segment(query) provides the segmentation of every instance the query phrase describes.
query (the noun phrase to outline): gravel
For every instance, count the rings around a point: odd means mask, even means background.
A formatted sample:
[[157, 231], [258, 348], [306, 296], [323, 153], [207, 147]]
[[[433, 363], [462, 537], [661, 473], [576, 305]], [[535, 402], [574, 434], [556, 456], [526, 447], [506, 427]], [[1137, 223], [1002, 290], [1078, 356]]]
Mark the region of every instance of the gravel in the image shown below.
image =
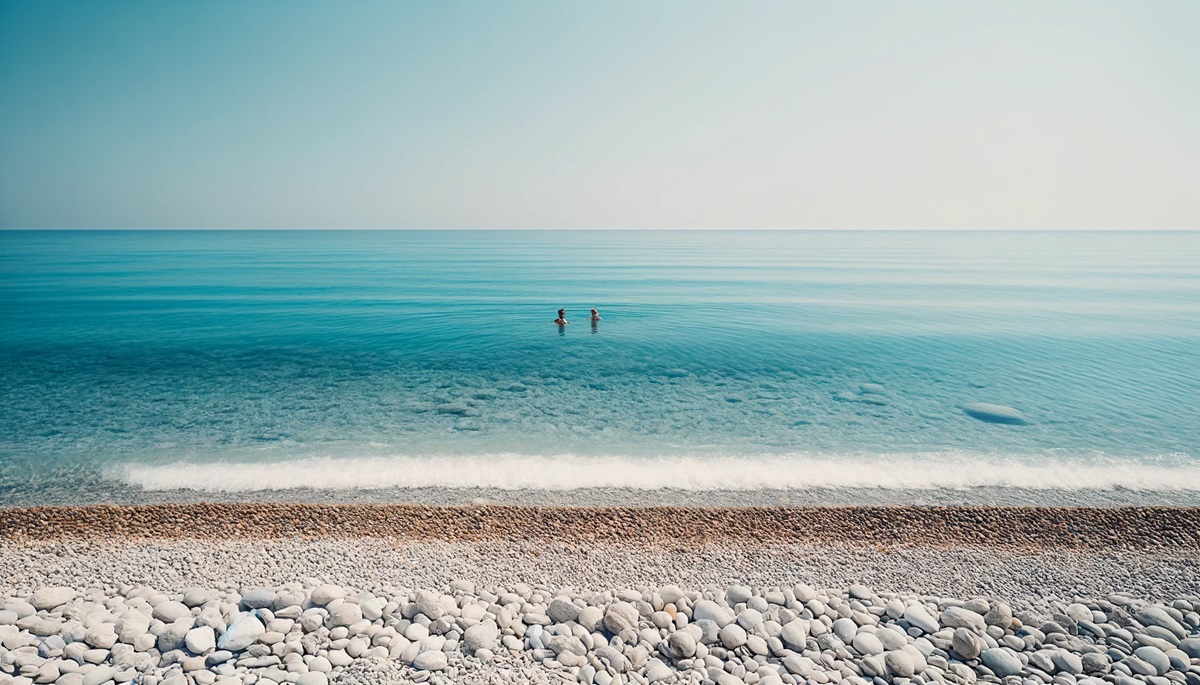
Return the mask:
[[[578, 682], [593, 685], [665, 683], [908, 685], [1200, 685], [1200, 559], [1191, 510], [1153, 509], [1110, 510], [866, 509], [564, 509], [473, 507], [240, 507], [210, 506], [0, 510], [0, 685], [137, 683], [141, 685]], [[288, 535], [295, 527], [313, 526], [322, 515], [324, 534]]]

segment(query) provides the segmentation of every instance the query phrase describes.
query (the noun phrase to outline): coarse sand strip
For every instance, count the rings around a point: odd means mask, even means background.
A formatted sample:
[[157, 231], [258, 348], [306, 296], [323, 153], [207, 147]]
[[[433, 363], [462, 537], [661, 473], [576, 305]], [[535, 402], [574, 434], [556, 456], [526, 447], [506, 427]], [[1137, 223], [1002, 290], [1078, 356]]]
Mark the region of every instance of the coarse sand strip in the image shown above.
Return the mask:
[[1200, 508], [1174, 507], [1077, 508], [1073, 507], [922, 507], [918, 506], [834, 507], [565, 507], [300, 504], [254, 503], [200, 503], [126, 506], [37, 507], [0, 509], [0, 536], [10, 541], [97, 538], [123, 539], [340, 538], [366, 537], [413, 541], [549, 540], [580, 543], [620, 542], [686, 546], [746, 540], [790, 544], [838, 544], [904, 547], [974, 546], [1027, 549], [1126, 549], [1183, 551], [1200, 549]]

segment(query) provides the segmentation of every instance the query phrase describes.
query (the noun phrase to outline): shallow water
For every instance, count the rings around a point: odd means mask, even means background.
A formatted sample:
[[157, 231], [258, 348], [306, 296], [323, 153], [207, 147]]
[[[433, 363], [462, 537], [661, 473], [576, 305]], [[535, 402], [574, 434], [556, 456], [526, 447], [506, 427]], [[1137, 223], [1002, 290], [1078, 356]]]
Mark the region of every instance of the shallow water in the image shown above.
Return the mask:
[[[1200, 481], [1200, 233], [674, 232], [5, 232], [0, 240], [0, 502], [130, 499], [149, 492], [168, 500], [182, 489], [253, 499], [273, 490], [325, 491], [332, 500], [420, 487], [559, 491], [591, 486], [629, 490], [715, 492], [863, 488], [909, 494], [983, 491], [1070, 492], [1070, 499], [1116, 500], [1196, 501]], [[973, 402], [1012, 406], [1027, 419], [1021, 426], [983, 421], [962, 409]], [[573, 323], [561, 329], [551, 322], [559, 306]], [[592, 305], [604, 316], [594, 328], [586, 319]]]

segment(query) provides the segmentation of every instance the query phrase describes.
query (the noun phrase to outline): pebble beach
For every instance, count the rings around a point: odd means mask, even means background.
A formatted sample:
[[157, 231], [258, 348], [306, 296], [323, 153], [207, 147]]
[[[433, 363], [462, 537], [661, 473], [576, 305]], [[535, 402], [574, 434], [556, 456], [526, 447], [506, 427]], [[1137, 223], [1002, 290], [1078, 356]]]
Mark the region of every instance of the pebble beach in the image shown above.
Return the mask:
[[357, 683], [657, 683], [911, 685], [984, 682], [1011, 685], [1200, 685], [1200, 511], [1187, 508], [776, 507], [772, 508], [422, 506], [236, 504], [0, 509], [0, 683], [227, 685]]

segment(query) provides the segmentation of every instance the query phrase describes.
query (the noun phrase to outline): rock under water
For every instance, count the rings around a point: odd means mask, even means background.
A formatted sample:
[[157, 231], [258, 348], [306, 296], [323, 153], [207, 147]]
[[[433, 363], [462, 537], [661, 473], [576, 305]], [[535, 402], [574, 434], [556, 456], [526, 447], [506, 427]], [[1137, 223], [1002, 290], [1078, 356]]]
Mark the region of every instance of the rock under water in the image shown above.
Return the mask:
[[1021, 412], [1010, 406], [985, 403], [972, 403], [962, 406], [963, 411], [971, 417], [984, 422], [1017, 425], [1024, 425], [1030, 423]]

